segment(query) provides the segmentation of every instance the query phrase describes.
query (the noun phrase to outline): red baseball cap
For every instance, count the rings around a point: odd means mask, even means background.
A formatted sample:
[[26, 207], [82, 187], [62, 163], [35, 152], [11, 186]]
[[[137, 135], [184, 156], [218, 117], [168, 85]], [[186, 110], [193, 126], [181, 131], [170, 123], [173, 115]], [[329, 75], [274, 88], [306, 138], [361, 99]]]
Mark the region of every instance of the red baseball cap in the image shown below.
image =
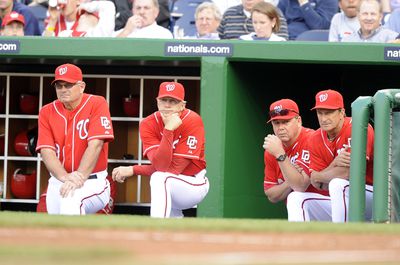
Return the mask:
[[269, 112], [270, 118], [269, 122], [273, 120], [288, 120], [293, 118], [297, 116], [299, 116], [299, 110], [298, 106], [293, 100], [289, 99], [282, 99], [272, 103], [270, 106]]
[[55, 78], [52, 82], [51, 84], [55, 84], [53, 83], [60, 80], [70, 83], [75, 83], [83, 80], [82, 77], [82, 72], [80, 68], [72, 64], [65, 64], [58, 66], [55, 71]]
[[25, 20], [23, 15], [14, 11], [10, 13], [4, 16], [6, 17], [3, 18], [2, 25], [0, 26], [4, 27], [14, 21], [22, 23], [24, 26], [25, 24]]
[[315, 106], [310, 110], [317, 109], [339, 109], [344, 108], [343, 98], [341, 94], [338, 92], [334, 90], [325, 90], [317, 93], [315, 97], [315, 102], [316, 100]]
[[157, 99], [165, 97], [169, 97], [174, 98], [181, 101], [184, 101], [185, 93], [185, 91], [183, 85], [177, 82], [164, 82], [160, 84], [159, 91]]

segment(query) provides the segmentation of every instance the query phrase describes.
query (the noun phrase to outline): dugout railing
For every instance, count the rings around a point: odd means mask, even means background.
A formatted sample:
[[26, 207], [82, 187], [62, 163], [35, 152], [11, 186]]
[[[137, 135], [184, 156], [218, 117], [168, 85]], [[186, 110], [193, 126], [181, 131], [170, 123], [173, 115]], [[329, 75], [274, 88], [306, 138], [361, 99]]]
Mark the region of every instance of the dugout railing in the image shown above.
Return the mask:
[[400, 107], [400, 89], [386, 89], [384, 90], [379, 90], [373, 97], [369, 96], [357, 98], [352, 104], [352, 127], [350, 181], [350, 191], [349, 220], [353, 222], [359, 222], [364, 221], [365, 205], [365, 186], [366, 160], [361, 158], [366, 156], [367, 129], [370, 119], [373, 123], [375, 132], [374, 149], [374, 167], [373, 174], [374, 178], [373, 213], [373, 221], [379, 223], [386, 222], [397, 221], [398, 217], [398, 186], [399, 171], [397, 162], [399, 149], [398, 140], [398, 129], [399, 117], [396, 113], [396, 108]]

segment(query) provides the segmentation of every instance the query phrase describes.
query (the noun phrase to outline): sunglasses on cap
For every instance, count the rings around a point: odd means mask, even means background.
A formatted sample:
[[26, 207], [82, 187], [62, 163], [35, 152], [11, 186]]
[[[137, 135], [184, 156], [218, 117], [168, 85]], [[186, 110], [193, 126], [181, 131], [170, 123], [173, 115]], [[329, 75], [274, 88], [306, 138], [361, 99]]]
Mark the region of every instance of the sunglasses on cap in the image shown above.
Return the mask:
[[293, 112], [297, 114], [300, 114], [296, 111], [291, 109], [275, 109], [271, 111], [270, 110], [269, 114], [271, 118], [273, 118], [279, 116], [285, 116], [289, 114], [289, 112]]

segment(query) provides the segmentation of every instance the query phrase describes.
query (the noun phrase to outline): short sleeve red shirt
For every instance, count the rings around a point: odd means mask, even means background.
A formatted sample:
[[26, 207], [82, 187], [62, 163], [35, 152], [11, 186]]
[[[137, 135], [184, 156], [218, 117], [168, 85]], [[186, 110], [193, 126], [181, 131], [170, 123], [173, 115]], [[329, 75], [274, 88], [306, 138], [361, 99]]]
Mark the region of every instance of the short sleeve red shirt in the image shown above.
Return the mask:
[[[351, 129], [352, 127], [351, 118], [347, 117], [346, 116], [343, 126], [341, 130], [337, 136], [334, 141], [329, 141], [326, 133], [323, 129], [318, 129], [314, 134], [311, 139], [312, 143], [311, 149], [311, 155], [310, 170], [321, 171], [330, 165], [336, 156], [343, 150], [347, 148], [351, 151]], [[373, 155], [374, 135], [374, 131], [371, 125], [368, 125], [367, 134], [367, 140], [366, 157], [367, 161], [366, 176], [366, 183], [372, 185], [373, 181]]]
[[94, 95], [84, 94], [81, 103], [72, 111], [67, 110], [58, 99], [46, 105], [40, 110], [38, 122], [38, 139], [36, 152], [43, 148], [51, 148], [56, 152], [57, 156], [67, 171], [70, 172], [77, 170], [81, 160], [90, 140], [97, 139], [101, 139], [105, 141], [96, 165], [92, 172], [102, 171], [107, 169], [108, 146], [108, 142], [114, 139], [113, 130], [108, 105], [106, 101], [103, 97]]
[[[314, 130], [307, 128], [303, 127], [299, 136], [295, 143], [291, 146], [285, 147], [285, 152], [289, 158], [292, 164], [296, 164], [302, 167], [305, 172], [309, 175], [310, 154], [309, 147], [309, 139], [314, 132]], [[264, 174], [264, 189], [266, 190], [276, 185], [279, 185], [285, 181], [285, 180], [281, 171], [279, 165], [274, 156], [273, 156], [266, 151], [264, 153], [264, 161], [265, 165]], [[311, 185], [305, 190], [308, 192], [327, 193], [324, 191], [320, 191], [316, 189]]]

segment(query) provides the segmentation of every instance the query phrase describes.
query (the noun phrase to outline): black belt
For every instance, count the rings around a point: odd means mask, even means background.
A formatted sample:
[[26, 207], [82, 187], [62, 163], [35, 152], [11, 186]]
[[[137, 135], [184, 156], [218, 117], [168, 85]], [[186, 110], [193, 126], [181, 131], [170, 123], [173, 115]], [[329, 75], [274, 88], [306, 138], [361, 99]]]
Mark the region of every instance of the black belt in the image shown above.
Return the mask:
[[97, 175], [95, 174], [91, 174], [93, 175], [89, 175], [88, 179], [97, 179]]

